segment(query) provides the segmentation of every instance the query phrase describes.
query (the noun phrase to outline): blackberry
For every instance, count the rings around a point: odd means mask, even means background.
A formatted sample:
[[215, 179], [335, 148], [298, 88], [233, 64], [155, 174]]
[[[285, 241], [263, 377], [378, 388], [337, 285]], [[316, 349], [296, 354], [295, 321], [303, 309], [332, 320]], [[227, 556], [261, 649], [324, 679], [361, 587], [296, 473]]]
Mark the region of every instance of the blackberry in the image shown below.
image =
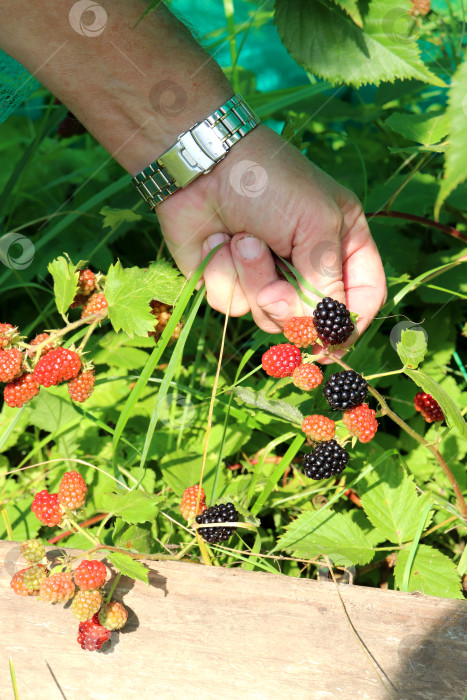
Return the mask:
[[332, 408], [338, 410], [346, 410], [362, 404], [365, 400], [367, 393], [367, 382], [361, 375], [351, 369], [347, 371], [339, 372], [332, 375], [325, 384], [323, 390], [323, 394]]
[[[233, 504], [231, 502], [214, 506], [206, 510], [195, 518], [198, 524], [211, 523], [236, 522], [239, 520], [239, 515]], [[236, 531], [235, 527], [205, 527], [197, 529], [202, 538], [209, 543], [215, 543], [225, 541], [230, 538], [232, 534]]]
[[354, 329], [354, 325], [350, 317], [350, 313], [344, 304], [327, 297], [318, 303], [314, 311], [313, 316], [315, 327], [319, 338], [323, 341], [331, 345], [338, 345], [346, 341], [352, 333]]
[[345, 449], [341, 446], [334, 439], [329, 441], [321, 443], [310, 453], [304, 455], [304, 472], [306, 477], [316, 480], [327, 478], [341, 473], [348, 464], [349, 456]]

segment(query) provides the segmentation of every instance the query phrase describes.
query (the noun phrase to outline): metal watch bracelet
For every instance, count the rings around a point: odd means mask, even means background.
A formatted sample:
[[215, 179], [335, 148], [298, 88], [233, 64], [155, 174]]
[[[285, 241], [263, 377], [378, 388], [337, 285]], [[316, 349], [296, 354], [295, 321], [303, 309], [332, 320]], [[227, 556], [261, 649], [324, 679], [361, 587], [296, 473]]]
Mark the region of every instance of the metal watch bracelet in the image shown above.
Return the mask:
[[172, 194], [185, 187], [200, 175], [209, 173], [216, 164], [225, 157], [232, 146], [259, 124], [259, 119], [238, 93], [232, 97], [208, 117], [180, 135], [175, 144], [152, 163], [130, 180], [151, 209], [164, 201]]

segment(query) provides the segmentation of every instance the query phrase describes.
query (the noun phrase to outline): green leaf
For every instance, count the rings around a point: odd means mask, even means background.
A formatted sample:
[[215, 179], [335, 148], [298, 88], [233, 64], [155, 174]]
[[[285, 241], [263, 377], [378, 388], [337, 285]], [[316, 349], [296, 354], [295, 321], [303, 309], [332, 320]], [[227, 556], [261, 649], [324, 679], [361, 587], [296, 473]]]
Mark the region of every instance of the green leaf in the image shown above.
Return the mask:
[[149, 585], [148, 575], [148, 571], [139, 561], [132, 559], [129, 555], [117, 552], [109, 552], [107, 555], [107, 559], [112, 563], [114, 567], [124, 575], [134, 579], [140, 580]]
[[460, 576], [467, 574], [467, 546], [464, 546], [464, 550], [457, 566], [457, 570]]
[[385, 120], [385, 124], [394, 131], [409, 139], [427, 146], [432, 145], [437, 143], [447, 135], [449, 131], [449, 125], [448, 116], [445, 111], [434, 113], [430, 112], [423, 114], [416, 114], [397, 112], [392, 114], [389, 118]]
[[449, 123], [449, 144], [447, 149], [444, 176], [435, 206], [435, 218], [438, 218], [441, 207], [450, 193], [467, 178], [467, 171], [466, 167], [467, 153], [467, 60], [463, 61], [453, 76], [449, 94], [449, 102], [447, 112]]
[[360, 11], [358, 7], [357, 0], [335, 0], [335, 3], [341, 7], [352, 19], [355, 23], [355, 24], [361, 28], [363, 27], [363, 23]]
[[236, 401], [241, 405], [245, 405], [253, 407], [258, 410], [266, 411], [286, 421], [296, 424], [301, 425], [304, 417], [297, 407], [290, 405], [286, 400], [276, 400], [268, 399], [263, 391], [255, 391], [248, 387], [242, 387], [238, 386], [233, 389], [233, 393]]
[[279, 548], [292, 553], [297, 556], [309, 559], [325, 554], [332, 557], [332, 561], [336, 564], [346, 564], [350, 561], [354, 564], [364, 564], [369, 562], [374, 554], [373, 547], [361, 530], [353, 521], [347, 513], [337, 513], [327, 508], [324, 512], [318, 511], [303, 513], [287, 527], [286, 532], [279, 540]]
[[425, 373], [420, 370], [405, 369], [404, 373], [412, 379], [424, 392], [432, 395], [442, 408], [447, 423], [449, 427], [457, 429], [461, 437], [467, 438], [467, 425], [458, 407], [449, 395], [441, 386]]
[[[436, 549], [426, 545], [419, 545], [412, 567], [407, 591], [419, 591], [425, 594], [447, 598], [463, 599], [460, 576], [456, 571], [454, 563], [447, 557]], [[397, 563], [394, 571], [396, 588], [401, 588], [405, 569], [409, 553], [407, 548], [398, 553]]]
[[138, 490], [139, 491], [129, 491], [125, 493], [116, 493], [104, 494], [102, 499], [103, 507], [107, 511], [119, 516], [126, 522], [131, 524], [154, 521], [157, 513], [157, 505], [161, 499], [160, 497], [151, 497]]
[[119, 262], [111, 266], [107, 275], [105, 290], [108, 306], [108, 314], [115, 331], [123, 330], [130, 338], [134, 335], [145, 336], [150, 331], [154, 329], [155, 320], [151, 313], [149, 304], [152, 299], [157, 299], [168, 304], [174, 303], [184, 284], [184, 280], [171, 264], [163, 259], [151, 264], [147, 270], [138, 267], [128, 268], [123, 268]]
[[102, 227], [109, 227], [113, 233], [122, 223], [129, 223], [142, 220], [142, 216], [129, 209], [117, 209], [106, 206], [101, 209], [99, 213], [103, 216]]
[[391, 459], [378, 464], [365, 478], [363, 482], [363, 489], [359, 493], [365, 513], [373, 525], [383, 537], [393, 543], [401, 544], [410, 540], [415, 536], [421, 513], [425, 507], [426, 499], [418, 496], [414, 482], [395, 461]]
[[423, 360], [427, 350], [426, 335], [422, 329], [410, 328], [401, 331], [401, 340], [396, 343], [396, 350], [404, 366], [406, 366], [412, 369], [416, 369]]
[[71, 304], [77, 291], [78, 285], [79, 272], [75, 270], [75, 267], [71, 261], [62, 255], [51, 262], [48, 266], [48, 272], [52, 275], [54, 283], [54, 292], [56, 305], [60, 314], [64, 314]]
[[404, 79], [414, 78], [440, 86], [446, 85], [425, 66], [421, 59], [416, 37], [411, 34], [412, 23], [408, 10], [402, 7], [400, 0], [372, 0], [363, 21], [363, 29], [359, 28], [344, 11], [329, 0], [276, 0], [275, 21], [282, 40], [287, 49], [302, 67], [332, 83], [343, 82], [357, 86], [368, 83], [378, 84], [382, 81], [392, 81], [397, 78]]
[[125, 548], [136, 552], [145, 553], [150, 553], [152, 546], [151, 524], [139, 525], [129, 525], [121, 519], [117, 518], [114, 528], [113, 537], [113, 542], [116, 547]]

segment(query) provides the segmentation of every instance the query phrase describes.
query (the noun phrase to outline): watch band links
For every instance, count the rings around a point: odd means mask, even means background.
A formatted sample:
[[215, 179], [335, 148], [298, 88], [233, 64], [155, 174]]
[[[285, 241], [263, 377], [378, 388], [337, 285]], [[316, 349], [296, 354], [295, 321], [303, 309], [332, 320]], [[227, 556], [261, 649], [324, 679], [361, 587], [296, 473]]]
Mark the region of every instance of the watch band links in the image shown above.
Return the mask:
[[232, 146], [259, 124], [260, 120], [240, 95], [235, 95], [206, 118], [178, 137], [177, 142], [157, 159], [132, 179], [132, 183], [151, 209], [155, 207], [181, 188], [185, 187], [201, 174], [207, 174], [219, 162], [224, 158]]

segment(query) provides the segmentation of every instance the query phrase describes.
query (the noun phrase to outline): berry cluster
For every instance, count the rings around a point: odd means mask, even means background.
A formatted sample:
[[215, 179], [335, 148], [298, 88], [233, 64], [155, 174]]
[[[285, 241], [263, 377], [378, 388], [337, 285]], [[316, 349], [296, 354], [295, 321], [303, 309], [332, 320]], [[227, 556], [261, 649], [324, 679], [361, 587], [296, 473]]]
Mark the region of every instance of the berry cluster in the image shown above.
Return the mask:
[[[350, 313], [344, 304], [327, 297], [318, 303], [312, 317], [294, 317], [284, 324], [284, 334], [291, 344], [280, 344], [272, 347], [263, 354], [262, 367], [269, 376], [280, 378], [291, 376], [294, 385], [304, 391], [311, 391], [320, 386], [323, 380], [323, 374], [320, 368], [312, 362], [311, 356], [302, 357], [299, 348], [309, 347], [319, 338], [323, 346], [337, 346], [348, 340], [355, 328]], [[351, 435], [357, 437], [362, 442], [369, 442], [374, 436], [377, 429], [376, 412], [364, 404], [368, 389], [366, 380], [353, 369], [332, 374], [323, 386], [323, 394], [332, 410], [344, 410], [343, 423]], [[302, 424], [302, 430], [307, 436], [309, 442], [318, 443], [310, 453], [304, 456], [304, 473], [308, 478], [321, 479], [340, 474], [348, 463], [349, 455], [341, 444], [335, 440], [335, 421], [325, 415], [311, 415], [305, 417]]]
[[84, 505], [87, 489], [87, 487], [82, 476], [77, 471], [71, 471], [64, 474], [59, 486], [58, 493], [50, 493], [46, 488], [35, 494], [31, 507], [31, 509], [42, 523], [49, 526], [60, 525], [66, 511], [74, 511], [80, 508]]
[[435, 399], [431, 395], [424, 392], [418, 392], [414, 398], [414, 405], [416, 410], [421, 413], [421, 414], [427, 423], [438, 422], [442, 422], [444, 419], [444, 415], [441, 408]]
[[[30, 565], [16, 572], [9, 583], [15, 594], [25, 597], [30, 596], [38, 596], [41, 601], [52, 604], [72, 601], [70, 608], [73, 615], [79, 621], [78, 642], [83, 649], [98, 650], [110, 638], [112, 630], [118, 630], [126, 624], [128, 616], [126, 608], [119, 601], [106, 599], [102, 590], [107, 578], [107, 569], [103, 562], [96, 560], [82, 560], [72, 572], [69, 561], [51, 571], [43, 562], [45, 558], [45, 548], [38, 539], [25, 540], [21, 546], [21, 554]], [[59, 524], [65, 514], [84, 505], [87, 487], [81, 475], [74, 471], [64, 473], [57, 494], [51, 494], [46, 489], [36, 494], [31, 508], [42, 523], [49, 525]]]

